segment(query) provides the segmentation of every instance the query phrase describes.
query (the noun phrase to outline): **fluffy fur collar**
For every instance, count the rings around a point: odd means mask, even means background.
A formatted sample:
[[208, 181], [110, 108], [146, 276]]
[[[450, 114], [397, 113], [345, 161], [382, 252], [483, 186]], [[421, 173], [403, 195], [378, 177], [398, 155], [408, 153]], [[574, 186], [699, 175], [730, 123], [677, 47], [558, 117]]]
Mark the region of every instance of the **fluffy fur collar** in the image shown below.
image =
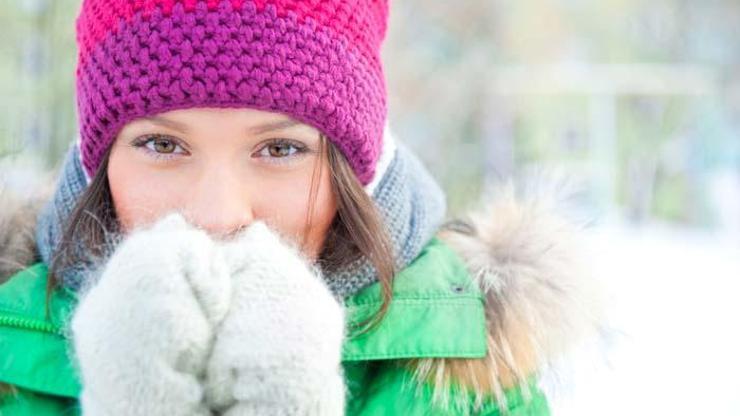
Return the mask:
[[[444, 408], [469, 409], [470, 393], [480, 402], [492, 394], [505, 409], [504, 389], [524, 384], [528, 378], [541, 372], [584, 337], [596, 333], [600, 328], [599, 291], [584, 262], [585, 256], [579, 241], [582, 228], [556, 214], [557, 192], [534, 192], [527, 196], [519, 196], [510, 185], [491, 193], [497, 196], [463, 220], [451, 222], [440, 230], [439, 237], [448, 243], [464, 260], [486, 297], [489, 353], [485, 359], [421, 359], [404, 362], [420, 382], [431, 382], [435, 389], [435, 400]], [[34, 241], [34, 229], [37, 212], [50, 193], [45, 191], [36, 196], [22, 198], [0, 188], [0, 275], [0, 282], [38, 258]]]
[[24, 268], [38, 259], [38, 255], [35, 243], [35, 231], [36, 217], [41, 208], [50, 195], [49, 191], [45, 190], [30, 196], [22, 197], [5, 188], [0, 184], [0, 227], [0, 284], [16, 272]]
[[[516, 189], [511, 183], [501, 186], [492, 193], [493, 197], [464, 219], [448, 223], [439, 234], [464, 260], [473, 277], [485, 295], [488, 332], [488, 356], [483, 359], [421, 359], [408, 363], [418, 381], [431, 381], [435, 388], [435, 400], [443, 407], [465, 412], [469, 410], [470, 394], [474, 396], [478, 405], [492, 395], [502, 408], [506, 409], [505, 389], [520, 386], [526, 399], [528, 380], [554, 368], [582, 341], [599, 335], [603, 329], [602, 292], [591, 272], [584, 240], [585, 228], [564, 216], [565, 203], [570, 195], [566, 189], [545, 181], [536, 186], [529, 186]], [[454, 395], [452, 385], [459, 386]]]

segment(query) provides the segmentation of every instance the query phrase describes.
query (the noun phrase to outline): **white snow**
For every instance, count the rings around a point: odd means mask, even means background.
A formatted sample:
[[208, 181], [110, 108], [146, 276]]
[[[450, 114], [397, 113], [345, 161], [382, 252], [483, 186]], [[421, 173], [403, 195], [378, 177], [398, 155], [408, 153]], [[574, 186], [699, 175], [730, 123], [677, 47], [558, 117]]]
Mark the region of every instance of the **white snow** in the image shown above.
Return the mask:
[[740, 324], [740, 242], [736, 237], [658, 225], [637, 228], [619, 227], [602, 227], [593, 236], [594, 259], [598, 276], [603, 279], [608, 291], [608, 314], [615, 333], [608, 348], [600, 347], [601, 354], [592, 346], [585, 347], [571, 372], [564, 375], [559, 382], [569, 387], [558, 389], [551, 403], [554, 415], [740, 415]]

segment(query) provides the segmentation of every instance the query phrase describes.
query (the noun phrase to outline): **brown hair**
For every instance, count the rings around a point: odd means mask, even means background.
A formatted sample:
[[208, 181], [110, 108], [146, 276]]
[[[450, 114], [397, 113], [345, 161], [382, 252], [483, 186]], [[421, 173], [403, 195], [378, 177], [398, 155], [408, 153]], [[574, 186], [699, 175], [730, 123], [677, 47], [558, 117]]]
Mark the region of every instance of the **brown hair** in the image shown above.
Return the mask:
[[[392, 297], [392, 281], [395, 274], [393, 247], [387, 230], [373, 201], [363, 188], [343, 154], [327, 138], [321, 135], [319, 154], [327, 160], [331, 175], [331, 184], [337, 206], [337, 212], [329, 229], [317, 262], [325, 273], [341, 269], [364, 256], [375, 268], [382, 292], [382, 303], [378, 311], [368, 319], [354, 324], [365, 331], [377, 324], [386, 313]], [[110, 236], [118, 233], [119, 228], [108, 181], [107, 169], [110, 152], [109, 148], [90, 184], [80, 197], [65, 226], [60, 244], [51, 263], [47, 289], [47, 309], [51, 294], [60, 283], [63, 271], [81, 262], [104, 257], [111, 246]], [[324, 163], [316, 163], [313, 171], [309, 199], [309, 211], [307, 215], [305, 235], [310, 231], [321, 172]]]

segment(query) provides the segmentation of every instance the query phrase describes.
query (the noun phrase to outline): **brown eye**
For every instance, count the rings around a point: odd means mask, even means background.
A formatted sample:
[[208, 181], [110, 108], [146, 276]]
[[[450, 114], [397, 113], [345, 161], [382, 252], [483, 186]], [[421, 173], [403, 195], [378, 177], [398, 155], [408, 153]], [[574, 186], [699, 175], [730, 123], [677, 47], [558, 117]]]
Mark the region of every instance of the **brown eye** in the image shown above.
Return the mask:
[[157, 134], [153, 134], [140, 137], [131, 142], [131, 145], [136, 148], [140, 148], [145, 151], [147, 155], [156, 158], [160, 158], [168, 159], [188, 155], [187, 151], [177, 138]]
[[311, 150], [303, 143], [285, 139], [275, 139], [261, 146], [257, 152], [252, 155], [252, 157], [261, 158], [265, 163], [284, 164], [288, 164], [296, 162], [300, 157], [311, 153]]
[[152, 143], [155, 151], [159, 153], [169, 154], [174, 152], [178, 146], [170, 140], [159, 138], [161, 139], [154, 139]]
[[292, 153], [291, 151], [292, 147], [291, 145], [283, 144], [273, 144], [268, 146], [268, 152], [271, 157], [283, 157], [291, 155]]

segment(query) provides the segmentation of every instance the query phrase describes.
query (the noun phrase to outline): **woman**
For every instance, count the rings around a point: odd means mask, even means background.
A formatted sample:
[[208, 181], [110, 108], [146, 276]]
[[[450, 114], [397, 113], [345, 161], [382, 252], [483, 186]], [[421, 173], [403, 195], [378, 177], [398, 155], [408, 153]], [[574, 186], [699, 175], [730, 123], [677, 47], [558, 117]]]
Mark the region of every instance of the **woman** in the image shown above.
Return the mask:
[[594, 323], [582, 298], [587, 286], [572, 247], [572, 226], [548, 213], [537, 201], [519, 202], [508, 192], [472, 221], [444, 224], [444, 195], [418, 160], [387, 133], [385, 87], [379, 52], [385, 34], [388, 9], [385, 1], [191, 0], [84, 0], [77, 24], [79, 52], [76, 89], [81, 140], [70, 151], [53, 197], [37, 215], [32, 203], [3, 198], [0, 309], [0, 414], [353, 414], [549, 414], [548, 406], [537, 380], [547, 365]]

